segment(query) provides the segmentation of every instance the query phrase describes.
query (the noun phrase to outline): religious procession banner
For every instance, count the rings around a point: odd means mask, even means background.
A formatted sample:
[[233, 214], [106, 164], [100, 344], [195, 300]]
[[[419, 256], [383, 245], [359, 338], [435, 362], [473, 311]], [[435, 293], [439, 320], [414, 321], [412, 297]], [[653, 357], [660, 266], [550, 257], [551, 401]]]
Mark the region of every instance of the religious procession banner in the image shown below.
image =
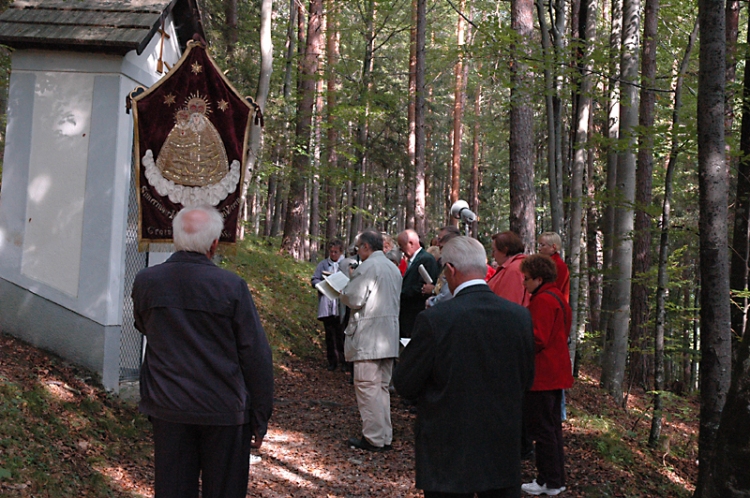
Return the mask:
[[180, 60], [165, 76], [149, 89], [138, 88], [130, 94], [129, 104], [133, 112], [135, 133], [134, 144], [136, 185], [139, 211], [139, 250], [147, 250], [150, 243], [172, 243], [172, 219], [183, 206], [212, 205], [220, 211], [225, 221], [220, 242], [232, 244], [236, 241], [248, 139], [251, 125], [260, 125], [261, 115], [252, 99], [241, 97], [209, 56], [203, 43], [191, 40]]

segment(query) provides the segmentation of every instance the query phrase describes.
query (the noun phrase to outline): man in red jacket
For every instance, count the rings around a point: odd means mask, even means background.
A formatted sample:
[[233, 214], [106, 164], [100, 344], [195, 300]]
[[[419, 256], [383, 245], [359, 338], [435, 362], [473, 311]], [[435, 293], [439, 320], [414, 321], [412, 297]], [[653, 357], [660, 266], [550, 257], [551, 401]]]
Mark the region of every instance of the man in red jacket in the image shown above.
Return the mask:
[[531, 390], [525, 394], [523, 411], [526, 417], [530, 434], [535, 442], [537, 477], [533, 482], [522, 485], [522, 491], [532, 495], [556, 495], [565, 490], [564, 446], [562, 436], [561, 403], [563, 390], [571, 387], [573, 383], [571, 363], [568, 348], [568, 340], [572, 316], [570, 307], [555, 284], [557, 275], [555, 263], [546, 255], [536, 254], [525, 258], [521, 265], [525, 288], [532, 295], [528, 308], [532, 316], [535, 350], [535, 377]]
[[561, 237], [555, 232], [544, 232], [538, 238], [537, 245], [539, 253], [550, 257], [556, 266], [557, 272], [556, 284], [565, 298], [566, 303], [569, 303], [570, 289], [570, 277], [568, 268], [559, 253], [562, 247]]

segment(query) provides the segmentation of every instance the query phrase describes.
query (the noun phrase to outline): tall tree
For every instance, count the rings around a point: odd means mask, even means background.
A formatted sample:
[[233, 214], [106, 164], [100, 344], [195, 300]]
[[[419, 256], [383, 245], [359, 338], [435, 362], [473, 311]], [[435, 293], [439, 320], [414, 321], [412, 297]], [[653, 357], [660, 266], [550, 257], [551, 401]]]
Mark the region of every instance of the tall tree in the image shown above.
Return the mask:
[[326, 0], [327, 12], [326, 48], [327, 62], [326, 66], [327, 86], [327, 117], [326, 161], [325, 162], [329, 178], [327, 183], [326, 230], [326, 239], [329, 241], [335, 238], [339, 230], [338, 223], [338, 183], [332, 173], [338, 168], [338, 128], [336, 124], [336, 117], [338, 86], [336, 67], [338, 63], [340, 52], [340, 42], [339, 21], [336, 0]]
[[299, 98], [297, 108], [295, 136], [296, 136], [296, 146], [293, 154], [290, 187], [281, 250], [298, 259], [304, 258], [304, 241], [302, 236], [304, 225], [306, 175], [310, 169], [310, 154], [309, 150], [312, 124], [313, 108], [315, 98], [316, 76], [318, 69], [322, 43], [322, 34], [321, 27], [323, 11], [323, 0], [310, 0], [304, 54], [300, 61], [298, 72], [298, 90]]
[[426, 203], [426, 140], [425, 117], [425, 69], [426, 65], [425, 58], [426, 28], [426, 0], [417, 0], [416, 27], [416, 56], [415, 81], [416, 87], [415, 106], [415, 215], [416, 231], [421, 234], [427, 233]]
[[596, 40], [597, 6], [597, 0], [586, 0], [582, 5], [580, 18], [581, 34], [583, 49], [577, 110], [574, 158], [572, 171], [569, 244], [570, 250], [567, 257], [570, 270], [570, 304], [572, 311], [572, 317], [570, 350], [572, 363], [574, 363], [577, 344], [579, 339], [578, 328], [578, 319], [581, 264], [581, 246], [583, 215], [583, 190], [584, 172], [587, 162], [587, 154], [592, 153], [588, 149], [589, 124], [591, 120], [592, 106], [592, 92], [594, 84], [593, 65], [593, 52]]
[[526, 59], [530, 54], [530, 41], [533, 31], [533, 0], [511, 0], [511, 27], [516, 33], [514, 59], [511, 69], [511, 77], [509, 163], [510, 207], [510, 229], [519, 234], [528, 251], [535, 245], [535, 220], [534, 155], [533, 112], [527, 94], [531, 81], [531, 77]]
[[640, 39], [640, 0], [623, 0], [623, 24], [621, 66], [620, 70], [622, 94], [620, 105], [620, 140], [625, 143], [621, 147], [617, 160], [617, 189], [618, 199], [615, 211], [614, 240], [615, 244], [612, 257], [611, 290], [612, 315], [609, 320], [605, 338], [603, 367], [601, 381], [604, 388], [618, 401], [623, 401], [623, 386], [628, 346], [628, 326], [630, 315], [630, 306], [633, 242], [631, 236], [633, 229], [633, 205], [635, 198], [635, 169], [636, 129], [638, 122], [638, 66]]
[[[273, 71], [273, 47], [271, 26], [272, 10], [272, 0], [261, 0], [261, 18], [260, 41], [261, 62], [255, 101], [261, 114], [265, 111], [270, 89], [271, 76]], [[242, 199], [243, 221], [247, 223], [249, 212], [247, 198], [248, 189], [256, 170], [262, 148], [262, 134], [261, 121], [257, 121], [251, 128], [250, 133], [249, 153], [247, 160], [247, 170], [245, 174], [245, 182], [243, 186]], [[244, 236], [244, 222], [241, 227], [241, 236]]]
[[[619, 135], [620, 119], [620, 85], [619, 81], [620, 65], [620, 50], [622, 39], [622, 0], [612, 0], [610, 14], [609, 65], [608, 96], [607, 103], [608, 117], [607, 124], [606, 203], [604, 208], [603, 225], [603, 274], [608, 276], [612, 268], [612, 256], [615, 243], [614, 234], [615, 206], [617, 197], [617, 164], [618, 158], [616, 142]], [[613, 312], [611, 285], [612, 279], [608, 277], [604, 280], [599, 329], [605, 332], [603, 336], [606, 341], [606, 331]]]
[[665, 388], [664, 377], [664, 345], [666, 325], [666, 300], [668, 280], [667, 269], [669, 245], [669, 232], [671, 220], [671, 201], [673, 186], [673, 178], [682, 141], [679, 132], [681, 128], [680, 117], [682, 106], [682, 91], [685, 76], [692, 51], [698, 32], [698, 19], [688, 39], [688, 43], [678, 71], [674, 86], [674, 100], [671, 129], [672, 129], [671, 146], [665, 178], [665, 185], [661, 221], [656, 299], [656, 323], [654, 339], [654, 409], [648, 445], [653, 448], [657, 446], [661, 435], [663, 406], [662, 392]]
[[695, 497], [710, 496], [711, 474], [715, 469], [712, 461], [716, 447], [716, 435], [730, 382], [731, 362], [731, 346], [728, 256], [727, 252], [728, 170], [725, 154], [724, 112], [725, 94], [725, 3], [721, 0], [699, 0], [700, 50], [698, 97], [698, 151], [700, 210], [699, 223], [701, 284], [700, 299], [701, 340], [700, 383], [701, 401], [699, 447], [699, 471]]
[[410, 30], [409, 82], [408, 83], [408, 128], [409, 126], [408, 144], [409, 168], [405, 168], [404, 177], [406, 184], [406, 227], [410, 228], [414, 228], [416, 224], [415, 206], [416, 184], [413, 177], [416, 170], [416, 102], [417, 84], [416, 80], [417, 64], [417, 40], [418, 6], [417, 0], [412, 0], [412, 19]]
[[639, 118], [640, 129], [636, 173], [636, 209], [635, 218], [633, 274], [635, 278], [632, 285], [630, 335], [631, 353], [630, 364], [630, 378], [635, 380], [642, 386], [647, 386], [648, 366], [647, 342], [648, 335], [647, 328], [649, 316], [649, 286], [645, 279], [651, 265], [652, 220], [649, 211], [652, 199], [653, 158], [655, 109], [656, 94], [654, 90], [656, 83], [656, 58], [659, 0], [646, 0], [645, 4], [641, 68], [641, 84]]
[[[466, 0], [459, 0], [459, 9], [457, 27], [456, 31], [457, 39], [457, 58], [454, 70], [455, 72], [455, 80], [453, 113], [451, 171], [450, 200], [451, 205], [459, 199], [463, 126], [463, 116], [465, 96], [464, 63], [465, 25], [463, 14], [466, 4]], [[450, 222], [454, 225], [458, 225], [458, 220], [452, 217]]]

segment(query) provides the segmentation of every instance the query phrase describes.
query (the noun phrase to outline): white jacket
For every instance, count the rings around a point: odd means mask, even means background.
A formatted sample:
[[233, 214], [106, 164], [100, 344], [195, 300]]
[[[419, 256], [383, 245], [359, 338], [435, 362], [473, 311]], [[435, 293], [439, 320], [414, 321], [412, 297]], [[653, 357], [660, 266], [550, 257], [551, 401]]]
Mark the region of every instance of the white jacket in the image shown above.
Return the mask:
[[353, 273], [350, 281], [341, 293], [341, 302], [353, 310], [345, 334], [345, 357], [347, 361], [373, 360], [398, 357], [399, 348], [399, 322], [400, 296], [402, 277], [396, 265], [386, 258], [382, 251], [374, 251]]

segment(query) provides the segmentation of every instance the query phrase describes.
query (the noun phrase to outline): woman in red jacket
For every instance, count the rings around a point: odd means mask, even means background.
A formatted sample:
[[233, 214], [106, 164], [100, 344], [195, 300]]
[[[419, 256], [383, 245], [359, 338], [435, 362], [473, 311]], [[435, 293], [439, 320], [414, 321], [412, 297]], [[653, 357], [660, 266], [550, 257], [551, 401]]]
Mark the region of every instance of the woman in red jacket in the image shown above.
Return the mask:
[[521, 264], [525, 288], [532, 295], [528, 306], [533, 322], [535, 348], [535, 376], [532, 388], [525, 396], [523, 413], [527, 420], [529, 431], [536, 444], [536, 457], [537, 477], [533, 482], [522, 485], [522, 491], [532, 495], [556, 495], [565, 490], [564, 448], [562, 435], [561, 406], [562, 390], [570, 388], [573, 383], [572, 370], [568, 347], [568, 340], [571, 324], [571, 310], [556, 284], [557, 270], [555, 264], [548, 256], [537, 254], [525, 258]]

